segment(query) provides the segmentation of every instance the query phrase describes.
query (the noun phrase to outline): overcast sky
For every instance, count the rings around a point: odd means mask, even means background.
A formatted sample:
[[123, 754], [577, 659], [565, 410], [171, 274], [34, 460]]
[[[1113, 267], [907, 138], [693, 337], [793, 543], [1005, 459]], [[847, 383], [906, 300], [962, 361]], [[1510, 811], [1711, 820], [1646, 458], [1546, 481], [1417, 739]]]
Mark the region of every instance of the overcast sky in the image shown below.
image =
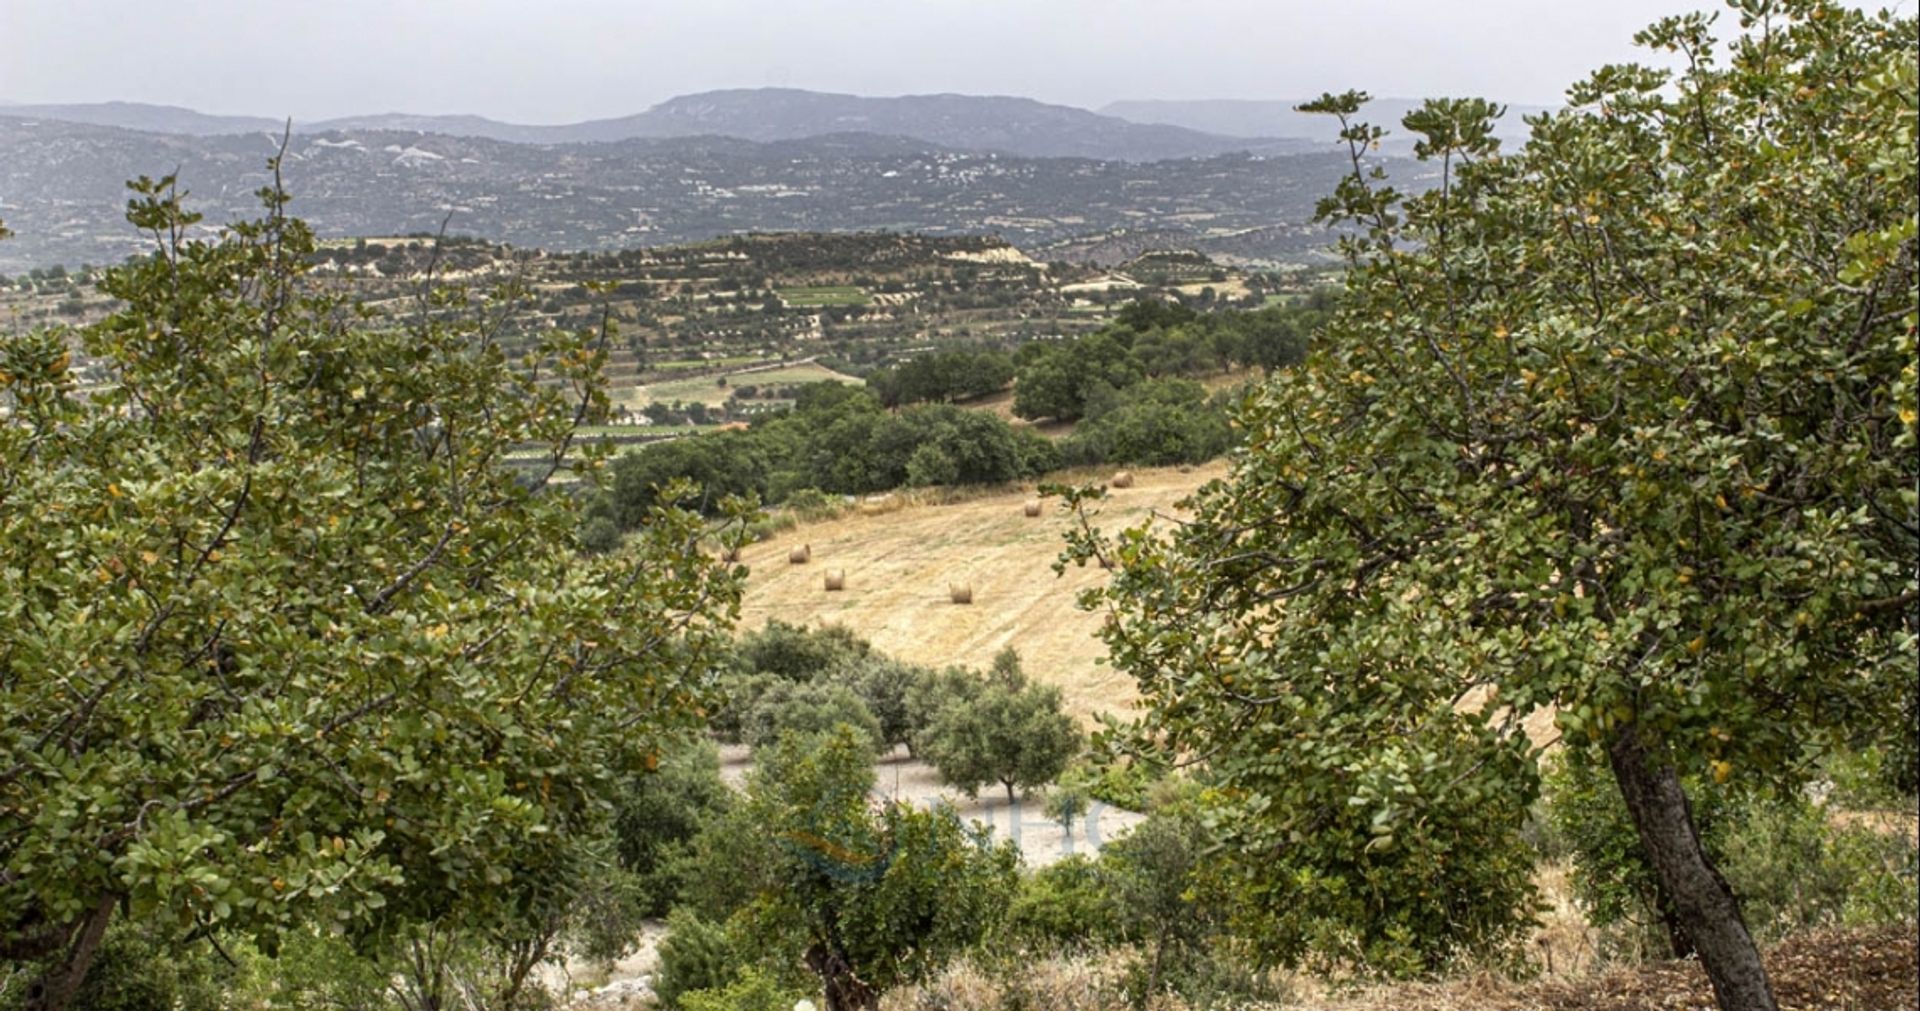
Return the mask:
[[306, 120], [375, 112], [475, 113], [518, 122], [557, 123], [630, 114], [677, 94], [720, 88], [775, 85], [875, 95], [939, 92], [1011, 94], [1088, 107], [1126, 98], [1299, 98], [1355, 86], [1382, 96], [1479, 95], [1513, 103], [1555, 103], [1566, 85], [1602, 63], [1642, 58], [1629, 42], [1634, 31], [1660, 16], [1705, 7], [1704, 0], [888, 0], [105, 0], [0, 0], [0, 101], [85, 102], [119, 99]]

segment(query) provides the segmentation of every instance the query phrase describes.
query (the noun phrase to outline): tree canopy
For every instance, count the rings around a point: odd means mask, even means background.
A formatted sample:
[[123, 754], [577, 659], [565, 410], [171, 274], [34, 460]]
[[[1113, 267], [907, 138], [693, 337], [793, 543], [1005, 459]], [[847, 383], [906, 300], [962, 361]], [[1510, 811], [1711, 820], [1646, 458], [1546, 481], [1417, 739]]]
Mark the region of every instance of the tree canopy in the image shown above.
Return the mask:
[[[109, 273], [102, 286], [122, 307], [78, 334], [46, 331], [0, 337], [0, 711], [0, 958], [44, 960], [30, 1005], [58, 1009], [72, 997], [110, 921], [122, 913], [186, 939], [222, 932], [255, 937], [269, 951], [284, 932], [319, 922], [351, 939], [379, 939], [423, 922], [520, 937], [579, 886], [577, 847], [605, 823], [611, 787], [652, 765], [663, 732], [691, 721], [739, 589], [732, 574], [694, 549], [706, 523], [687, 513], [653, 511], [625, 550], [587, 558], [578, 549], [576, 500], [502, 465], [509, 448], [543, 446], [557, 471], [576, 425], [605, 407], [599, 376], [605, 334], [548, 333], [536, 353], [549, 373], [508, 367], [487, 302], [455, 289], [427, 287], [405, 319], [375, 319], [302, 279], [314, 239], [276, 185], [262, 192], [268, 216], [198, 240], [171, 180], [140, 180], [128, 218], [156, 239], [156, 252]], [[103, 387], [80, 389], [73, 370], [75, 345], [110, 377]], [[574, 467], [591, 481], [591, 456]]]
[[934, 694], [946, 694], [946, 700], [919, 738], [918, 750], [924, 752], [944, 780], [974, 796], [981, 786], [997, 783], [1005, 788], [1010, 806], [1016, 801], [1015, 788], [1032, 789], [1054, 781], [1080, 749], [1083, 737], [1071, 718], [1062, 712], [1059, 688], [1030, 682], [1020, 669], [1017, 657], [1010, 649], [1000, 654], [984, 684], [948, 694], [938, 687], [938, 676], [929, 683]]
[[1239, 415], [1248, 446], [1227, 481], [1196, 496], [1192, 521], [1169, 530], [1078, 537], [1073, 553], [1117, 556], [1121, 574], [1093, 598], [1118, 612], [1106, 638], [1147, 702], [1143, 741], [1205, 759], [1246, 892], [1270, 944], [1291, 956], [1314, 946], [1431, 966], [1459, 949], [1513, 938], [1528, 884], [1514, 850], [1544, 745], [1580, 750], [1611, 771], [1661, 886], [1725, 1007], [1774, 1006], [1736, 901], [1698, 843], [1681, 777], [1793, 787], [1815, 752], [1844, 735], [1913, 733], [1896, 722], [1916, 674], [1916, 539], [1915, 22], [1814, 0], [1736, 0], [1739, 34], [1718, 43], [1704, 15], [1664, 20], [1637, 37], [1641, 45], [1682, 56], [1683, 71], [1607, 66], [1570, 90], [1568, 109], [1538, 118], [1525, 150], [1498, 152], [1485, 101], [1431, 101], [1404, 120], [1440, 185], [1408, 195], [1368, 161], [1381, 131], [1356, 121], [1364, 94], [1328, 95], [1307, 108], [1338, 116], [1354, 168], [1321, 213], [1348, 226], [1346, 293], [1300, 367], [1276, 375]]

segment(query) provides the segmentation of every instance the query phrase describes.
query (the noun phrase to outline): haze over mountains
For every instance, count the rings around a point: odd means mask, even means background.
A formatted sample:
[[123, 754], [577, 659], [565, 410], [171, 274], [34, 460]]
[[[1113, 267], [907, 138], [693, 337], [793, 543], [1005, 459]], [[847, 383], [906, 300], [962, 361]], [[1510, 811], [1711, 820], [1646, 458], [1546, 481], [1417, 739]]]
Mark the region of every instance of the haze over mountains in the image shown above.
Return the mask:
[[[1209, 156], [1230, 152], [1293, 153], [1320, 144], [1303, 138], [1330, 135], [1325, 119], [1287, 140], [1263, 133], [1211, 134], [1165, 118], [1144, 122], [1020, 97], [941, 94], [878, 98], [781, 88], [719, 90], [676, 97], [634, 115], [562, 125], [514, 124], [474, 115], [367, 114], [292, 124], [297, 133], [318, 133], [361, 129], [404, 130], [535, 144], [561, 144], [712, 135], [759, 141], [787, 140], [850, 132], [906, 137], [949, 148], [1033, 157], [1073, 157], [1136, 161]], [[0, 106], [0, 114], [198, 136], [283, 129], [286, 121], [262, 116], [211, 115], [177, 107], [111, 102], [94, 104]]]
[[[1332, 119], [1326, 115], [1298, 112], [1294, 101], [1223, 99], [1215, 100], [1134, 100], [1110, 102], [1099, 109], [1099, 114], [1136, 123], [1171, 125], [1219, 136], [1249, 138], [1288, 137], [1330, 141], [1335, 131]], [[1410, 148], [1411, 142], [1398, 127], [1402, 117], [1422, 104], [1420, 100], [1400, 98], [1376, 98], [1364, 107], [1363, 119], [1391, 130], [1387, 143]], [[1526, 141], [1528, 128], [1522, 118], [1549, 111], [1553, 107], [1537, 105], [1508, 105], [1506, 115], [1495, 122], [1494, 134], [1510, 146]]]
[[[557, 249], [596, 249], [697, 240], [745, 231], [891, 229], [949, 234], [998, 233], [1040, 256], [1053, 246], [1090, 250], [1119, 235], [1125, 248], [1171, 244], [1254, 261], [1310, 261], [1327, 236], [1310, 222], [1313, 207], [1341, 172], [1330, 119], [1295, 113], [1283, 102], [1120, 102], [1100, 113], [1021, 98], [939, 95], [872, 98], [784, 89], [740, 89], [681, 96], [631, 116], [554, 126], [510, 124], [478, 116], [378, 114], [295, 125], [285, 172], [300, 209], [324, 235], [370, 235], [432, 230], [450, 214], [452, 232]], [[53, 263], [112, 262], [140, 248], [121, 216], [126, 178], [179, 171], [210, 223], [246, 215], [285, 123], [267, 117], [214, 115], [173, 107], [116, 102], [85, 105], [0, 105], [0, 215], [19, 236], [0, 246], [0, 271]], [[1423, 169], [1403, 165], [1396, 173], [1416, 186]], [[1396, 103], [1383, 103], [1378, 120], [1397, 119]], [[1251, 133], [1271, 121], [1273, 135]]]

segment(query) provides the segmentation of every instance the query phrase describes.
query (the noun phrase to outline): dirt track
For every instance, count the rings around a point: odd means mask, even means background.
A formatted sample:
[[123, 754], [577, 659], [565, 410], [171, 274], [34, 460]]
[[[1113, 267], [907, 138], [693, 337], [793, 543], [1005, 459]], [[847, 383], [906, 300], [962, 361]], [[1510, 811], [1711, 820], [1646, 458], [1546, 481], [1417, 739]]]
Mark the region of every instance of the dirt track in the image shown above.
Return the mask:
[[[1084, 720], [1096, 712], [1123, 712], [1136, 696], [1131, 680], [1102, 663], [1106, 648], [1095, 636], [1102, 617], [1075, 608], [1076, 593], [1105, 577], [1098, 567], [1072, 568], [1057, 578], [1050, 567], [1062, 549], [1067, 519], [1053, 500], [1037, 520], [1024, 517], [1022, 505], [1033, 497], [1030, 489], [1014, 489], [948, 505], [882, 505], [788, 531], [744, 550], [742, 560], [751, 570], [739, 627], [757, 629], [770, 618], [811, 625], [840, 624], [870, 640], [880, 651], [912, 662], [985, 668], [1000, 649], [1013, 645], [1031, 677], [1062, 687], [1068, 710]], [[1112, 490], [1098, 523], [1111, 532], [1141, 522], [1153, 509], [1165, 513], [1205, 481], [1225, 474], [1224, 461], [1181, 472], [1173, 468], [1135, 470], [1135, 486]], [[846, 571], [846, 590], [830, 593], [823, 590], [823, 575], [834, 568]], [[948, 584], [969, 584], [974, 595], [971, 606], [949, 603]], [[803, 543], [811, 546], [810, 564], [788, 565], [787, 550]]]

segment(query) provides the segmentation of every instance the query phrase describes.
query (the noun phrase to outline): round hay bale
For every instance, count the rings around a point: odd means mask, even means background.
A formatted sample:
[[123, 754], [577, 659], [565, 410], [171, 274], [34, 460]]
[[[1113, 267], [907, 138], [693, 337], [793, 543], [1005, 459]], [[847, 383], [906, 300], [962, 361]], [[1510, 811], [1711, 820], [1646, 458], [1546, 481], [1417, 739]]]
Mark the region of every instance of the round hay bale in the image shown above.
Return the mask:
[[1115, 488], [1129, 488], [1133, 486], [1134, 482], [1134, 477], [1130, 471], [1122, 471], [1115, 474], [1111, 481], [1111, 486]]
[[845, 571], [837, 568], [826, 572], [824, 578], [824, 589], [828, 592], [836, 592], [845, 590]]
[[1036, 518], [1042, 515], [1042, 503], [1037, 500], [1026, 502], [1024, 508], [1024, 515], [1028, 518]]
[[803, 545], [788, 552], [788, 559], [790, 564], [807, 564], [810, 560], [810, 545]]
[[971, 605], [973, 598], [972, 590], [970, 584], [949, 584], [949, 594], [951, 603], [958, 605]]

